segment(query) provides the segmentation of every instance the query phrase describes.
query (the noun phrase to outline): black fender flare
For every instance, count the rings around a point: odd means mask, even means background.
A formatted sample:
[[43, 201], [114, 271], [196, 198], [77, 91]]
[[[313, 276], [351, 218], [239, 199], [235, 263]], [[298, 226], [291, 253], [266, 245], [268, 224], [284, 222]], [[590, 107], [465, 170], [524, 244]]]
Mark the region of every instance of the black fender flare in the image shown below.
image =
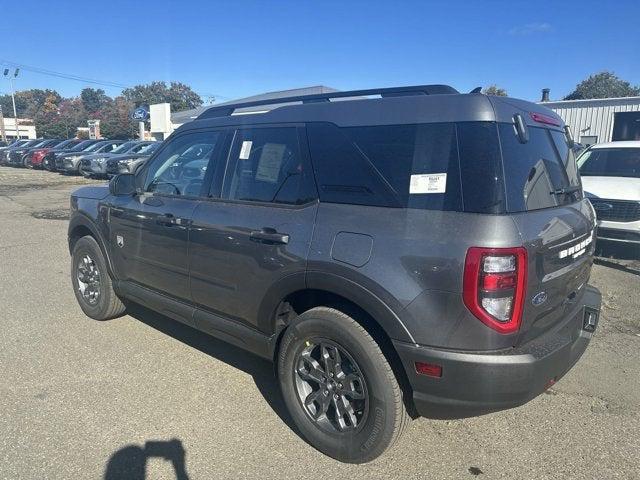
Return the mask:
[[281, 301], [289, 295], [305, 289], [323, 291], [342, 297], [356, 305], [369, 315], [387, 335], [391, 339], [415, 344], [415, 340], [398, 315], [381, 299], [371, 291], [353, 281], [339, 275], [316, 271], [309, 271], [296, 273], [285, 277], [270, 288], [260, 305], [257, 314], [258, 329], [268, 335], [279, 334], [274, 331], [273, 314]]
[[110, 251], [107, 247], [107, 243], [97, 227], [90, 217], [86, 214], [80, 211], [74, 213], [69, 222], [68, 231], [68, 240], [69, 252], [72, 253], [72, 246], [71, 241], [74, 236], [73, 232], [80, 227], [88, 229], [96, 240], [101, 250], [106, 262], [109, 273], [113, 280], [117, 280], [110, 256]]

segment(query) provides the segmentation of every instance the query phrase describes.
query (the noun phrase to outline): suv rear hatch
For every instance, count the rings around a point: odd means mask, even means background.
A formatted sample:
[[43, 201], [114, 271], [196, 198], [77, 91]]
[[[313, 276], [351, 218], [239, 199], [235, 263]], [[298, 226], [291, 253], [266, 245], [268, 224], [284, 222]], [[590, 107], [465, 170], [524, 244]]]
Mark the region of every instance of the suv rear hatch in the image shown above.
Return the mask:
[[[542, 116], [544, 125], [526, 127], [529, 139], [524, 142], [514, 125], [503, 123], [498, 125], [503, 161], [507, 212], [511, 215], [519, 230], [528, 258], [527, 289], [525, 295], [518, 344], [526, 343], [563, 322], [572, 318], [582, 299], [590, 274], [595, 243], [595, 214], [590, 204], [583, 196], [574, 156], [558, 120]], [[546, 122], [556, 121], [558, 125], [550, 125]]]

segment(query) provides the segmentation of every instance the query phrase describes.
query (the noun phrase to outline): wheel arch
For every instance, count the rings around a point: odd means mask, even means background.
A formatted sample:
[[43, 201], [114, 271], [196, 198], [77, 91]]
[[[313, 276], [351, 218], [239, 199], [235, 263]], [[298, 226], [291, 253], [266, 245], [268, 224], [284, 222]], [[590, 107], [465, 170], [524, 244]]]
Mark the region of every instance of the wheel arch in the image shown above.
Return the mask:
[[91, 219], [82, 213], [78, 213], [71, 218], [68, 229], [68, 245], [70, 254], [73, 254], [73, 249], [78, 240], [85, 236], [90, 236], [95, 239], [104, 257], [111, 277], [114, 278], [114, 272], [110, 256], [106, 247], [106, 243]]
[[273, 334], [271, 343], [272, 357], [274, 361], [274, 369], [277, 370], [277, 361], [281, 340], [289, 322], [302, 313], [318, 306], [334, 308], [348, 315], [360, 324], [373, 338], [379, 346], [391, 367], [403, 392], [404, 402], [408, 412], [413, 418], [418, 417], [413, 402], [413, 392], [406, 372], [392, 342], [394, 333], [404, 339], [403, 341], [413, 343], [413, 339], [400, 320], [391, 313], [381, 317], [373, 316], [381, 311], [390, 310], [382, 301], [369, 292], [368, 301], [362, 302], [354, 292], [352, 285], [351, 290], [334, 288], [303, 288], [293, 291], [282, 297], [268, 317], [271, 323], [271, 330]]

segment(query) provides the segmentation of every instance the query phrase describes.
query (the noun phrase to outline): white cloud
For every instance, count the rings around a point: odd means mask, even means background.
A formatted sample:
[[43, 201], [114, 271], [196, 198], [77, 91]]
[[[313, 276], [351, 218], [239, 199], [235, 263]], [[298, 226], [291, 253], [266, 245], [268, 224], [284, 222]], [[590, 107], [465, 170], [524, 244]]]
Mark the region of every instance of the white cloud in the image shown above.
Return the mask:
[[552, 31], [553, 29], [552, 25], [546, 22], [536, 22], [514, 27], [507, 32], [511, 35], [529, 35], [537, 33], [543, 33]]

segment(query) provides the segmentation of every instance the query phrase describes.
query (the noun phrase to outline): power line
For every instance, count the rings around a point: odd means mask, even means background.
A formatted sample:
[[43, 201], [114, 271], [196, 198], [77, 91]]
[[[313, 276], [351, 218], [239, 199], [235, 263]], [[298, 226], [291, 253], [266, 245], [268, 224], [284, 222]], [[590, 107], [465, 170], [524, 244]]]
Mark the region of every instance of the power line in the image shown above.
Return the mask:
[[[67, 74], [46, 69], [18, 63], [4, 59], [0, 59], [0, 63], [12, 67], [17, 68], [34, 73], [60, 78], [77, 81], [90, 84], [123, 89], [133, 88], [133, 86], [118, 83], [105, 80], [101, 80], [89, 78], [71, 74]], [[210, 93], [204, 93], [194, 92], [203, 97], [209, 97], [227, 99], [229, 97]]]

